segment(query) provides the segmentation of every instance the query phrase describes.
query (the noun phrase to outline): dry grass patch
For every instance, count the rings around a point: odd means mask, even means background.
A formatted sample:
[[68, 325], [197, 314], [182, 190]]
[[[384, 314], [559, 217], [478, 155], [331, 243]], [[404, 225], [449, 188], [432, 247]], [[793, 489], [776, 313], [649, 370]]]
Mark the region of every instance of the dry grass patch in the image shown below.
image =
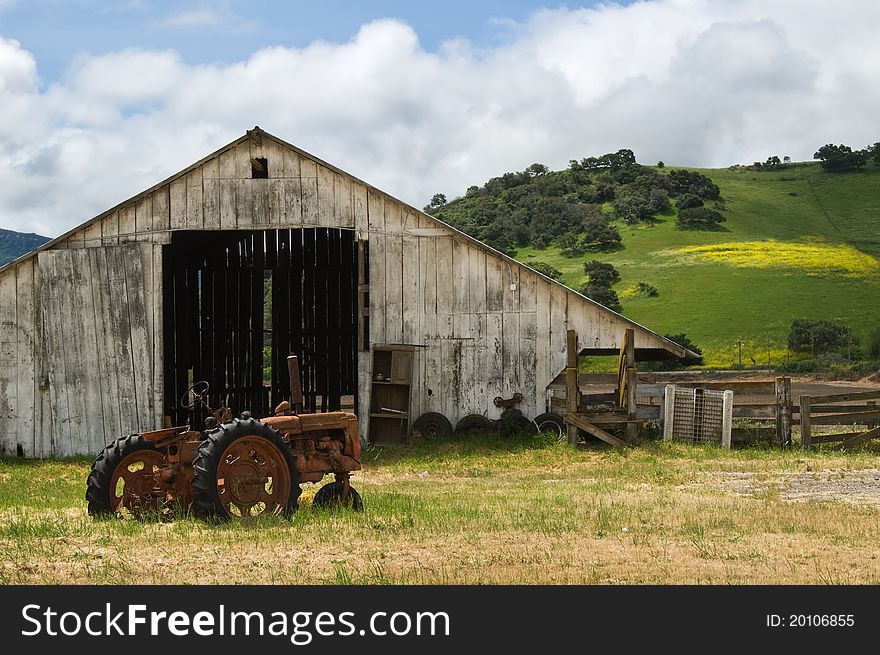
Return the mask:
[[[602, 449], [582, 451], [547, 443], [508, 443], [480, 439], [476, 442], [389, 448], [367, 452], [367, 467], [356, 482], [368, 509], [360, 514], [313, 511], [308, 502], [316, 487], [307, 485], [302, 509], [291, 520], [269, 519], [248, 525], [209, 525], [185, 516], [171, 523], [89, 519], [82, 496], [88, 465], [85, 461], [34, 463], [0, 460], [0, 581], [7, 583], [315, 583], [319, 584], [582, 583], [878, 583], [880, 567], [874, 547], [880, 536], [880, 509], [871, 505], [807, 500], [791, 502], [765, 482], [818, 471], [875, 471], [874, 451], [846, 454], [828, 451], [808, 454], [762, 450], [733, 451], [651, 443], [624, 453]], [[723, 484], [738, 476], [763, 482], [746, 493]]]

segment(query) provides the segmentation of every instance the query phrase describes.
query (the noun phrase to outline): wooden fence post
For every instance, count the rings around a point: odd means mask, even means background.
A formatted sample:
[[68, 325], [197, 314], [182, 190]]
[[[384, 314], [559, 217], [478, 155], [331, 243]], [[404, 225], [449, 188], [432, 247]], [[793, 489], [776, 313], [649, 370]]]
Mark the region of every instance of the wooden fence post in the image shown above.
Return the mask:
[[[566, 390], [566, 409], [567, 413], [577, 414], [580, 409], [580, 393], [578, 383], [578, 336], [576, 330], [567, 330], [567, 339]], [[567, 431], [568, 443], [572, 445], [577, 444], [578, 438], [578, 427], [570, 423], [567, 423]]]
[[801, 432], [802, 448], [806, 450], [811, 447], [811, 420], [810, 413], [811, 397], [803, 394], [800, 398], [800, 420]]
[[674, 423], [673, 419], [674, 415], [675, 399], [675, 385], [666, 385], [664, 392], [663, 428], [663, 439], [666, 441], [672, 440], [674, 436], [673, 431]]
[[[624, 343], [625, 341], [625, 361], [626, 369], [625, 373], [626, 387], [626, 407], [628, 420], [635, 420], [637, 417], [637, 378], [635, 356], [635, 340], [634, 329], [628, 327], [625, 331]], [[625, 429], [625, 433], [628, 439], [634, 439], [639, 433], [638, 424], [628, 422]]]
[[776, 411], [776, 443], [780, 446], [791, 446], [792, 415], [791, 380], [787, 377], [777, 377], [775, 381]]

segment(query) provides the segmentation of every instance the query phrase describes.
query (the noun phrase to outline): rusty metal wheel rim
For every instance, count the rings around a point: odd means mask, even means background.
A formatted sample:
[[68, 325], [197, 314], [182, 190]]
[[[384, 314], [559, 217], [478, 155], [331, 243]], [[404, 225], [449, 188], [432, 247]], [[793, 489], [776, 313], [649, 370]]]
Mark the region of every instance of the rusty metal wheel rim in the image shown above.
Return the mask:
[[224, 450], [219, 461], [216, 475], [218, 496], [225, 512], [232, 518], [248, 519], [260, 516], [281, 514], [286, 509], [291, 490], [291, 475], [284, 456], [276, 446], [265, 438], [257, 436], [246, 436], [237, 439]]
[[155, 497], [152, 492], [156, 486], [156, 474], [164, 462], [164, 455], [158, 451], [148, 450], [139, 450], [128, 455], [121, 460], [114, 469], [110, 483], [110, 504], [113, 512], [122, 513], [126, 510], [134, 516], [139, 517], [155, 506]]

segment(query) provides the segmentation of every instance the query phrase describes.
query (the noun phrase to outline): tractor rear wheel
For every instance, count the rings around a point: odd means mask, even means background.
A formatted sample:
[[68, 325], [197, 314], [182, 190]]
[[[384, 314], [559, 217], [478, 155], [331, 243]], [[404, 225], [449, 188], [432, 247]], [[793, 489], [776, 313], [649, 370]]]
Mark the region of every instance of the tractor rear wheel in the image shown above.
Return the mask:
[[343, 482], [338, 481], [323, 485], [315, 495], [312, 503], [314, 507], [331, 510], [343, 507], [352, 509], [355, 511], [363, 511], [363, 503], [359, 494], [353, 487], [349, 486], [349, 492], [345, 503], [342, 502]]
[[160, 499], [152, 493], [157, 483], [156, 474], [164, 462], [164, 454], [141, 436], [136, 434], [118, 439], [104, 448], [94, 461], [87, 482], [86, 499], [88, 503], [88, 513], [93, 516], [104, 516], [116, 513], [128, 513], [137, 518], [142, 518], [148, 511], [157, 510]]
[[251, 418], [224, 424], [202, 442], [193, 466], [194, 513], [202, 518], [220, 520], [238, 520], [275, 515], [289, 516], [297, 507], [301, 491], [294, 456], [280, 432], [268, 425]]

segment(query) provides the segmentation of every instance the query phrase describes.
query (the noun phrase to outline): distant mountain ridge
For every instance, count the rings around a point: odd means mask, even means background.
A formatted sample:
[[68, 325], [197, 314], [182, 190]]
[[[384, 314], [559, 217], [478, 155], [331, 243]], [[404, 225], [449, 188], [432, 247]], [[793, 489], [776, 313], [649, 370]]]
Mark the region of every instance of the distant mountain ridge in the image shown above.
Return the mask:
[[22, 233], [0, 228], [0, 267], [37, 248], [50, 240], [51, 238], [32, 233]]

